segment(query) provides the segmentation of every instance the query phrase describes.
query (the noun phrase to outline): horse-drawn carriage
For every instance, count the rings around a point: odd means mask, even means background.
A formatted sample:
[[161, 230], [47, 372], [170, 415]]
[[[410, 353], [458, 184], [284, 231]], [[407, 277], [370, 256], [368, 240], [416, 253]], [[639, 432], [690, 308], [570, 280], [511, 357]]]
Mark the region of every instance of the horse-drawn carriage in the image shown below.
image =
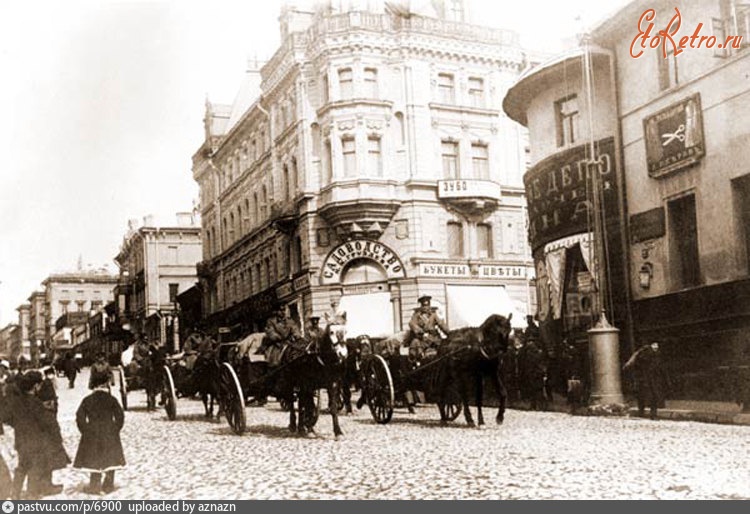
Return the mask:
[[468, 424], [474, 425], [468, 405], [470, 388], [474, 387], [479, 425], [484, 424], [482, 412], [483, 392], [483, 377], [488, 376], [494, 382], [500, 401], [500, 409], [496, 420], [502, 423], [506, 393], [502, 382], [500, 360], [507, 347], [510, 330], [510, 318], [492, 314], [479, 328], [464, 328], [451, 331], [435, 353], [426, 353], [417, 366], [408, 356], [408, 350], [403, 343], [405, 334], [397, 334], [387, 339], [363, 342], [360, 351], [362, 355], [361, 372], [362, 397], [367, 404], [374, 420], [381, 425], [391, 421], [397, 398], [410, 408], [418, 391], [422, 392], [428, 401], [434, 401], [437, 405], [442, 423], [454, 421], [463, 411]]
[[[235, 433], [242, 434], [247, 426], [246, 399], [253, 398], [259, 400], [275, 395], [290, 410], [290, 428], [311, 430], [318, 418], [318, 388], [330, 386], [329, 379], [339, 374], [328, 370], [342, 362], [334, 349], [341, 346], [330, 342], [329, 335], [315, 341], [307, 340], [292, 341], [285, 346], [278, 365], [271, 367], [262, 354], [256, 353], [264, 334], [252, 334], [240, 341], [212, 342], [199, 352], [194, 364], [190, 366], [184, 354], [171, 357], [164, 369], [165, 403], [170, 419], [176, 417], [176, 402], [178, 397], [189, 397], [199, 392], [206, 403], [208, 397], [217, 399], [220, 410]], [[337, 419], [334, 423], [334, 432], [339, 436], [340, 430]], [[207, 416], [213, 411], [206, 407]]]
[[121, 353], [121, 366], [117, 367], [115, 372], [118, 376], [120, 399], [124, 410], [129, 409], [128, 393], [135, 390], [142, 390], [146, 393], [148, 410], [155, 410], [157, 405], [157, 397], [164, 389], [163, 379], [164, 359], [163, 353], [160, 349], [151, 347], [146, 355], [139, 358], [135, 358], [135, 345], [131, 345]]

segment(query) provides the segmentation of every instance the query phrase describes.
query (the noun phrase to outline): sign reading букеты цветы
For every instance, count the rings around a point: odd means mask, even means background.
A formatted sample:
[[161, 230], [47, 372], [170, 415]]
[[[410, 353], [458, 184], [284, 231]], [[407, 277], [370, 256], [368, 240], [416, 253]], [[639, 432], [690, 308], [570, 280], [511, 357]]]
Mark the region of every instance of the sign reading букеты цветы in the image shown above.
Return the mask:
[[523, 279], [527, 278], [527, 268], [523, 266], [491, 265], [484, 264], [475, 266], [473, 273], [471, 266], [464, 264], [442, 264], [420, 263], [418, 267], [420, 276], [427, 277], [459, 278], [480, 279]]

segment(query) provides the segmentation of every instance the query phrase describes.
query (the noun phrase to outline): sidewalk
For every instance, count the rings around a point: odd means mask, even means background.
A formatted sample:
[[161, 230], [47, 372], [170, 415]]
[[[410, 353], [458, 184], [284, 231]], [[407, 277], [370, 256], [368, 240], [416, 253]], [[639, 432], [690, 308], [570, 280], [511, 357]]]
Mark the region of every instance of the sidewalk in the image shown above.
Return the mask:
[[[722, 424], [750, 425], [750, 412], [742, 412], [741, 406], [734, 403], [724, 402], [677, 401], [666, 400], [666, 407], [657, 409], [657, 418], [661, 420], [686, 421], [691, 421]], [[570, 408], [564, 398], [555, 394], [554, 401], [549, 403], [547, 411], [570, 413]], [[588, 415], [592, 416], [605, 415], [625, 415], [615, 413], [599, 414], [582, 407], [577, 410], [576, 415]], [[509, 409], [530, 410], [528, 402], [515, 401], [509, 404]], [[638, 408], [629, 405], [626, 411], [628, 417], [638, 417]], [[645, 415], [648, 416], [648, 408]]]

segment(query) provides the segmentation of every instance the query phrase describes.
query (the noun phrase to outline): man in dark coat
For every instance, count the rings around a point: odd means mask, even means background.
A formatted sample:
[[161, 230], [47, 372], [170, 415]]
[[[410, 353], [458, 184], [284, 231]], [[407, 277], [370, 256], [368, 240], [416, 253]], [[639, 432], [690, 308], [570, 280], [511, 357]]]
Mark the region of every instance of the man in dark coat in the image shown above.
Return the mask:
[[18, 454], [18, 463], [13, 482], [13, 498], [20, 498], [25, 480], [28, 475], [28, 492], [31, 497], [38, 497], [60, 493], [63, 486], [52, 484], [52, 471], [66, 467], [70, 462], [63, 446], [59, 425], [54, 414], [44, 406], [36, 396], [41, 386], [42, 378], [40, 372], [32, 371], [23, 375], [19, 375], [16, 380], [18, 387], [9, 393], [6, 414], [7, 423], [14, 428], [16, 450]]
[[64, 363], [65, 375], [68, 379], [69, 383], [69, 388], [73, 389], [75, 385], [76, 376], [80, 370], [77, 360], [73, 354], [68, 354]]
[[56, 392], [55, 379], [55, 371], [51, 366], [44, 369], [44, 378], [41, 387], [37, 396], [43, 403], [45, 407], [56, 415], [58, 411], [58, 397]]
[[523, 370], [522, 374], [523, 378], [524, 397], [530, 400], [532, 410], [546, 410], [548, 405], [548, 400], [546, 388], [547, 367], [546, 358], [546, 354], [537, 341], [531, 339], [526, 341], [523, 351], [520, 364]]
[[645, 414], [645, 407], [648, 402], [650, 410], [650, 418], [653, 420], [657, 418], [657, 411], [661, 396], [661, 383], [663, 376], [663, 371], [661, 367], [661, 361], [658, 342], [653, 342], [650, 344], [644, 345], [633, 353], [633, 354], [623, 367], [623, 371], [632, 371], [635, 376], [637, 384], [637, 399], [639, 416], [643, 417]]
[[[76, 413], [76, 419], [77, 425], [82, 435], [74, 462], [74, 467], [90, 472], [90, 482], [86, 491], [92, 494], [99, 494], [102, 490], [106, 493], [113, 491], [115, 471], [125, 466], [125, 461], [120, 436], [120, 432], [124, 424], [124, 413], [121, 407], [109, 391], [109, 377], [100, 373], [92, 382], [94, 391], [83, 400]], [[106, 475], [102, 484], [102, 474]]]

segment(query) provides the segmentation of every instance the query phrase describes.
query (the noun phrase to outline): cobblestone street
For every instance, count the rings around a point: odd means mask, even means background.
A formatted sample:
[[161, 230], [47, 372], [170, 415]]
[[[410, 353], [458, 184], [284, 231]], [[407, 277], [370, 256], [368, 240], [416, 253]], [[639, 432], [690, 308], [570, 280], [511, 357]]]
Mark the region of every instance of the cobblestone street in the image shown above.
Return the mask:
[[[169, 422], [163, 410], [146, 413], [144, 393], [137, 391], [129, 395], [130, 406], [122, 436], [128, 467], [116, 475], [118, 490], [108, 497], [127, 499], [590, 499], [673, 499], [750, 498], [750, 483], [748, 427], [620, 418], [573, 417], [568, 414], [509, 411], [503, 426], [490, 425], [484, 430], [464, 428], [462, 418], [447, 429], [439, 426], [436, 406], [429, 405], [418, 408], [416, 416], [398, 408], [390, 425], [376, 426], [366, 409], [341, 419], [345, 438], [335, 442], [328, 414], [320, 416], [317, 438], [297, 438], [286, 431], [288, 416], [274, 401], [263, 408], [248, 407], [248, 430], [242, 437], [233, 434], [225, 422], [207, 421], [202, 416], [202, 405], [199, 401], [179, 400], [177, 421]], [[64, 379], [58, 379], [61, 408], [59, 418], [68, 452], [72, 460], [80, 438], [75, 425], [75, 408], [86, 393], [87, 373], [82, 374], [75, 390], [67, 390]], [[88, 475], [71, 469], [55, 472], [55, 481], [65, 485], [61, 498], [84, 499], [92, 497], [82, 492]], [[1, 440], [3, 456], [13, 458], [11, 429]]]

